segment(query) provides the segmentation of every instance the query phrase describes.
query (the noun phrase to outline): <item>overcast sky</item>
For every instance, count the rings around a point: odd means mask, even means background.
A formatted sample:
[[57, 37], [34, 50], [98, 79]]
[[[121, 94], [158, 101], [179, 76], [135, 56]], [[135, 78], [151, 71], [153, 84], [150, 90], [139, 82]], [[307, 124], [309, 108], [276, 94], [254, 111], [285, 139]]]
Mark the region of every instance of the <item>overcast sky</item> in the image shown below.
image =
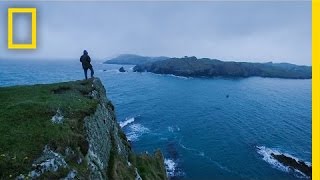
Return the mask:
[[[4, 2], [0, 7], [0, 59], [78, 59], [84, 49], [88, 50], [93, 59], [105, 59], [123, 53], [130, 53], [151, 56], [167, 56], [172, 57], [191, 56], [215, 58], [225, 60], [260, 62], [286, 62], [309, 65], [311, 64], [311, 2], [256, 2], [250, 1], [234, 2], [65, 2]], [[37, 13], [38, 22], [37, 26], [38, 36], [37, 50], [7, 50], [7, 7], [37, 7]], [[28, 41], [27, 36], [29, 27], [27, 22], [28, 18], [20, 18], [16, 17], [15, 28], [16, 39], [23, 41]]]

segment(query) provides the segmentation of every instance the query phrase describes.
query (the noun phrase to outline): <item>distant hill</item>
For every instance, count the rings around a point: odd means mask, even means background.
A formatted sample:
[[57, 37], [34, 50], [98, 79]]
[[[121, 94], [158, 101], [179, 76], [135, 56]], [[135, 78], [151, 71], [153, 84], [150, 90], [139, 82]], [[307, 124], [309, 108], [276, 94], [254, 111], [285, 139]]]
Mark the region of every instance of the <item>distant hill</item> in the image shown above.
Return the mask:
[[215, 59], [210, 59], [206, 58], [198, 59], [195, 57], [185, 57], [183, 58], [172, 58], [160, 61], [155, 62], [136, 65], [133, 69], [136, 72], [151, 72], [159, 74], [171, 74], [179, 76], [194, 77], [214, 77], [218, 76], [229, 77], [248, 77], [255, 76], [266, 77], [279, 78], [302, 79], [311, 79], [312, 75], [311, 66], [300, 66], [292, 64], [286, 63], [274, 63], [270, 62], [266, 63], [259, 63], [237, 62], [228, 62]]
[[168, 59], [170, 57], [163, 57], [165, 56], [157, 57], [153, 57], [143, 56], [131, 54], [123, 54], [108, 60], [103, 63], [108, 64], [119, 64], [136, 65], [143, 64], [157, 61], [162, 60]]

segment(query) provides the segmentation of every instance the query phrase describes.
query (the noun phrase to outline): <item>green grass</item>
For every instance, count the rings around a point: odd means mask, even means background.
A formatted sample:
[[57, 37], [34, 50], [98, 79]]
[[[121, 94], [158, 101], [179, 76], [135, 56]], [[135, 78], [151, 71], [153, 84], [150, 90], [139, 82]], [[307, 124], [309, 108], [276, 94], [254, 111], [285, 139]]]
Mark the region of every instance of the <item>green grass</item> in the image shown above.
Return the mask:
[[[26, 173], [30, 171], [33, 160], [40, 156], [45, 145], [48, 144], [57, 151], [63, 152], [66, 146], [76, 150], [85, 141], [83, 121], [84, 117], [93, 113], [98, 103], [97, 100], [92, 99], [87, 95], [93, 90], [89, 79], [83, 81], [78, 81], [45, 85], [17, 86], [0, 88], [0, 175], [0, 179], [14, 178], [21, 173]], [[64, 123], [60, 124], [52, 124], [51, 119], [56, 113], [59, 108], [64, 116]]]
[[144, 153], [136, 155], [137, 154], [130, 154], [130, 162], [136, 166], [140, 175], [142, 179], [157, 180], [162, 180], [167, 179], [166, 174], [163, 156], [160, 150], [158, 150], [153, 154], [146, 154]]
[[[128, 159], [118, 154], [116, 145], [113, 136], [111, 136], [112, 147], [108, 164], [108, 169], [107, 171], [108, 179], [125, 180], [130, 180], [135, 179], [136, 175], [135, 167], [138, 171], [138, 172], [142, 179], [149, 180], [163, 180], [167, 179], [165, 169], [164, 160], [161, 151], [157, 150], [153, 155], [145, 154], [136, 154], [131, 151], [130, 143], [129, 145], [126, 137], [120, 128], [119, 133], [122, 140], [126, 147], [126, 149], [129, 153]], [[128, 167], [128, 160], [132, 165]]]
[[[130, 167], [128, 166], [126, 158], [118, 154], [117, 149], [117, 147], [115, 143], [115, 140], [112, 134], [111, 135], [111, 142], [112, 146], [109, 159], [107, 173], [108, 179], [127, 180], [135, 179], [135, 170], [132, 166]], [[120, 138], [123, 133], [120, 129]], [[124, 136], [126, 139], [125, 135]]]

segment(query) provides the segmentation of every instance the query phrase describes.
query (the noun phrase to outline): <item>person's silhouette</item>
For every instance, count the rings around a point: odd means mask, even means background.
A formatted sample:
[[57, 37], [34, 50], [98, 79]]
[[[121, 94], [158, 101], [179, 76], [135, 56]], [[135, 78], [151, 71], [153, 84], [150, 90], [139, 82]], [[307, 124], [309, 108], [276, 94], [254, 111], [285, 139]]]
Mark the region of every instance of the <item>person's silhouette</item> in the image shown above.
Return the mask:
[[91, 62], [91, 59], [86, 50], [85, 51], [84, 49], [83, 54], [80, 58], [80, 62], [82, 63], [83, 71], [84, 69], [85, 79], [87, 79], [87, 72], [89, 68], [91, 72], [91, 78], [93, 77], [94, 73], [94, 71], [92, 66], [90, 62]]

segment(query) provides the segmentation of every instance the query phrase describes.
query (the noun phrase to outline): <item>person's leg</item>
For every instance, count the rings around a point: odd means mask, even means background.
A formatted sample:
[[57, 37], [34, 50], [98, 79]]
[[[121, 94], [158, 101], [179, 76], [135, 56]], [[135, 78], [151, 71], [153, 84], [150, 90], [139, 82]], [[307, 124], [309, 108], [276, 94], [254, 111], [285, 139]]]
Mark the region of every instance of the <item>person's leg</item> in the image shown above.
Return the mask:
[[94, 73], [93, 67], [90, 67], [91, 75], [91, 79], [93, 77]]
[[85, 80], [86, 78], [87, 80], [87, 70], [89, 69], [84, 69]]

